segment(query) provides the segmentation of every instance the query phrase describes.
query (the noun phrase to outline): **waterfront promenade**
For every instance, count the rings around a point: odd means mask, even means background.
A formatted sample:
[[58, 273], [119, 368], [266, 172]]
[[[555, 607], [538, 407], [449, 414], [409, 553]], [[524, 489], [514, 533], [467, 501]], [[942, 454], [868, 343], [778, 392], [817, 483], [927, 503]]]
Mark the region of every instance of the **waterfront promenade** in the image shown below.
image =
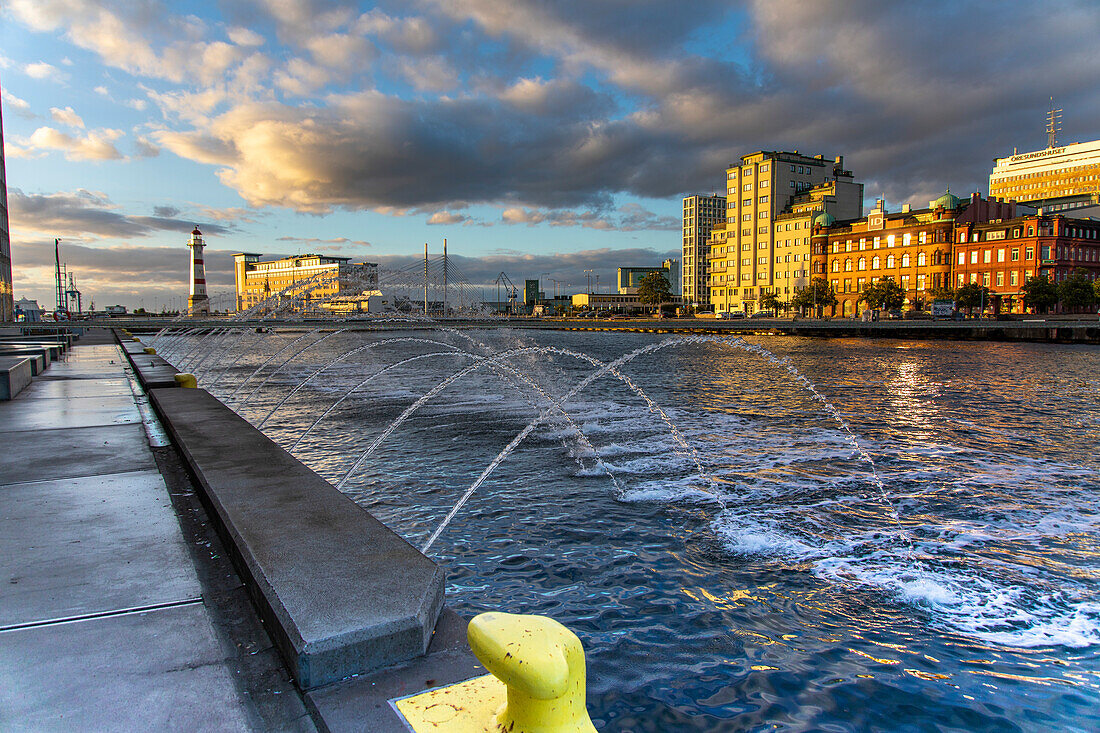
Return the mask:
[[153, 423], [148, 434], [125, 368], [126, 359], [107, 331], [91, 332], [12, 401], [0, 403], [0, 569], [0, 730], [83, 730], [315, 730], [311, 719], [247, 598], [247, 594], [208, 522], [184, 471]]

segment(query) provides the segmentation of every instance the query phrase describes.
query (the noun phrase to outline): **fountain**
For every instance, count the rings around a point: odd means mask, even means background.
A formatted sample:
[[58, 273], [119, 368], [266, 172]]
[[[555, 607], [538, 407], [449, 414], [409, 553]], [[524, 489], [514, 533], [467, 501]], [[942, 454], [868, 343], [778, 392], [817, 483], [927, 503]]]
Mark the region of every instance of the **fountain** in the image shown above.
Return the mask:
[[[1100, 637], [1100, 606], [1090, 554], [1100, 515], [1096, 464], [1086, 435], [1057, 444], [1067, 432], [1051, 413], [1038, 431], [989, 400], [990, 393], [1024, 407], [1046, 383], [1043, 369], [995, 382], [1000, 374], [1019, 375], [1022, 346], [990, 345], [979, 357], [954, 345], [903, 352], [888, 344], [848, 344], [791, 339], [768, 344], [730, 337], [490, 332], [456, 332], [416, 318], [424, 333], [307, 328], [300, 333], [187, 333], [187, 326], [160, 336], [200, 372], [200, 383], [447, 568], [449, 604], [471, 613], [488, 606], [521, 613], [550, 613], [578, 631], [589, 650], [592, 715], [601, 729], [678, 730], [775, 725], [791, 730], [837, 727], [882, 728], [911, 717], [915, 697], [933, 727], [1065, 727], [1068, 721], [1098, 721], [1095, 678]], [[1064, 404], [1071, 425], [1100, 425], [1098, 407], [1085, 391]], [[1096, 356], [1080, 353], [1067, 366], [1084, 376], [1095, 372]], [[1050, 706], [1013, 689], [1054, 695]], [[967, 369], [997, 385], [991, 393]], [[911, 366], [891, 372], [891, 359]], [[849, 700], [838, 718], [836, 700]]]

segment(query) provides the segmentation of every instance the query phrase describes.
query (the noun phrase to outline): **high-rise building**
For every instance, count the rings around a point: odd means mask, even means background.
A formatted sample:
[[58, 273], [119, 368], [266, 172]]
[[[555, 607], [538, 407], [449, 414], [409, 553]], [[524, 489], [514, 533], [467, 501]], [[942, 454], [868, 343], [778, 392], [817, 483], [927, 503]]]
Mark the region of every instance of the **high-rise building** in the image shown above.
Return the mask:
[[2, 111], [0, 111], [0, 322], [11, 322], [14, 318], [13, 283], [9, 231], [8, 205], [6, 185], [6, 177], [4, 157], [3, 130]]
[[1098, 204], [1100, 200], [1100, 139], [1089, 142], [1049, 147], [1042, 150], [1014, 154], [1010, 156], [996, 159], [989, 181], [989, 195], [1019, 202], [1028, 202], [1041, 205], [1045, 212], [1069, 209]]
[[742, 157], [740, 164], [731, 164], [727, 170], [726, 209], [725, 223], [714, 227], [709, 238], [709, 299], [716, 312], [736, 310], [752, 312], [761, 296], [773, 293], [785, 300], [808, 282], [811, 218], [822, 211], [837, 219], [853, 219], [862, 216], [863, 183], [855, 183], [851, 172], [844, 169], [842, 155], [828, 161], [823, 155], [805, 156], [795, 152], [759, 151]]
[[683, 198], [682, 223], [682, 263], [680, 280], [684, 302], [696, 306], [708, 303], [709, 293], [707, 281], [707, 243], [713, 227], [725, 221], [726, 200], [724, 196], [716, 195], [707, 196], [695, 195]]

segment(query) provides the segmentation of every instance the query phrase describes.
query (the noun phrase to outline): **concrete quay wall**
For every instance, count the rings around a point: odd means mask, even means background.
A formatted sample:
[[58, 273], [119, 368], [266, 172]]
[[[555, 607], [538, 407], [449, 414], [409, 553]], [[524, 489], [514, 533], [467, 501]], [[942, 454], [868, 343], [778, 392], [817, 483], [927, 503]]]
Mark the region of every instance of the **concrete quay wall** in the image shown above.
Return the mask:
[[192, 475], [261, 617], [303, 692], [423, 656], [428, 649], [443, 603], [444, 575], [441, 568], [203, 389], [189, 389], [166, 385], [162, 377], [172, 365], [121, 342], [154, 407]]

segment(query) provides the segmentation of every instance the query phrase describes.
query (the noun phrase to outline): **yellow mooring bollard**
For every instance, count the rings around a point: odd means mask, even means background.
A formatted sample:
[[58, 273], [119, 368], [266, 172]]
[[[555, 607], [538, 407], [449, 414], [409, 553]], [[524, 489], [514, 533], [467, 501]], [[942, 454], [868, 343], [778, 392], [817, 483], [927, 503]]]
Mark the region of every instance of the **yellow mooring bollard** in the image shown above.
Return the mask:
[[559, 622], [543, 616], [491, 612], [478, 615], [469, 624], [467, 635], [470, 646], [477, 658], [491, 674], [395, 701], [397, 707], [416, 733], [435, 732], [507, 731], [511, 733], [596, 733], [585, 706], [586, 678], [584, 650], [578, 637]]
[[146, 347], [144, 348], [143, 349], [143, 353], [153, 355], [151, 354], [156, 354], [156, 352], [155, 348], [151, 347]]
[[194, 374], [188, 373], [176, 373], [174, 378], [179, 387], [188, 388], [197, 388], [197, 379]]

